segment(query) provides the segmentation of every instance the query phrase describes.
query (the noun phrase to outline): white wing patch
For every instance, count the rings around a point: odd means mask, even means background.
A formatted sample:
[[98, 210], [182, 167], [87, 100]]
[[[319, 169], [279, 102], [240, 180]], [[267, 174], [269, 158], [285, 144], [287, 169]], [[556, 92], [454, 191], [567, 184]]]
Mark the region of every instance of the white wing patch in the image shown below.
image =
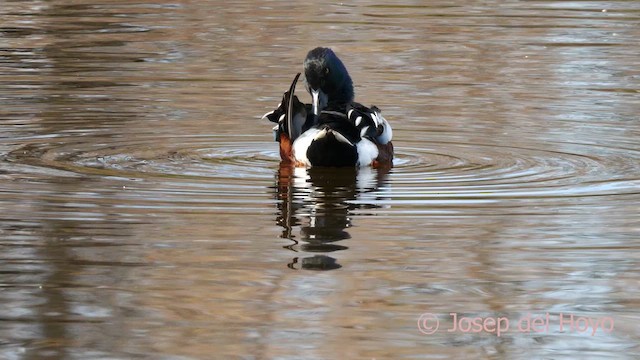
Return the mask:
[[327, 134], [327, 129], [321, 129], [323, 130], [319, 130], [315, 136], [314, 135], [313, 140], [318, 140], [324, 138]]
[[351, 146], [354, 144], [345, 137], [341, 134], [337, 132], [333, 131], [332, 132], [332, 133], [338, 141], [345, 143]]
[[358, 116], [355, 121], [355, 125], [356, 127], [359, 126], [362, 120], [362, 116]]
[[376, 126], [377, 127], [381, 125], [381, 121], [380, 120], [379, 115], [381, 116], [380, 114], [376, 112], [372, 112], [371, 114], [371, 118], [372, 118]]

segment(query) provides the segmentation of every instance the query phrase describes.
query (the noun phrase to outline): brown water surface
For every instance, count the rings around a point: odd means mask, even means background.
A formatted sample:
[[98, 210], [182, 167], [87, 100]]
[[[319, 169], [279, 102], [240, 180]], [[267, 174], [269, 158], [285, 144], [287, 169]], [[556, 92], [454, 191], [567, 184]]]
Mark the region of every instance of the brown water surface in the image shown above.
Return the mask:
[[[187, 1], [37, 0], [0, 2], [0, 359], [443, 359], [634, 359], [640, 357], [640, 6], [637, 1], [476, 1], [307, 3]], [[277, 105], [310, 48], [320, 45], [332, 46], [351, 71], [359, 102], [378, 105], [394, 127], [395, 165], [390, 172], [281, 168], [270, 125], [258, 117]], [[511, 328], [500, 336], [492, 331], [446, 331], [454, 325], [450, 313], [471, 317], [507, 317]], [[614, 322], [614, 329], [559, 329], [560, 315]], [[537, 332], [517, 330], [519, 319], [549, 314], [550, 326]], [[429, 325], [422, 313], [433, 313], [441, 327], [432, 335], [423, 334]]]

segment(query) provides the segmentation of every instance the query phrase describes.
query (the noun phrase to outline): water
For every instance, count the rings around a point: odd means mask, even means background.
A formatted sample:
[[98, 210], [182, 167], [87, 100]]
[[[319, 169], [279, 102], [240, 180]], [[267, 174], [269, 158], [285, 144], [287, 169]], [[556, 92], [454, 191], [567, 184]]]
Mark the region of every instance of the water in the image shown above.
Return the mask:
[[[396, 2], [392, 5], [375, 2], [294, 4], [290, 2], [3, 1], [0, 13], [0, 359], [198, 359], [221, 358], [266, 359], [380, 359], [449, 358], [514, 359], [637, 358], [640, 354], [640, 270], [640, 144], [639, 4], [634, 1], [568, 1]], [[276, 106], [310, 47], [328, 44], [341, 56], [355, 80], [357, 100], [379, 106], [394, 127], [395, 165], [389, 172], [281, 169], [270, 125], [257, 117]], [[446, 331], [454, 326], [450, 313], [463, 317], [507, 317], [512, 325], [500, 337], [492, 329]], [[614, 329], [559, 329], [560, 316], [613, 321]], [[434, 313], [441, 328], [427, 336], [417, 328], [420, 315]], [[549, 326], [520, 332], [517, 322], [549, 313]]]

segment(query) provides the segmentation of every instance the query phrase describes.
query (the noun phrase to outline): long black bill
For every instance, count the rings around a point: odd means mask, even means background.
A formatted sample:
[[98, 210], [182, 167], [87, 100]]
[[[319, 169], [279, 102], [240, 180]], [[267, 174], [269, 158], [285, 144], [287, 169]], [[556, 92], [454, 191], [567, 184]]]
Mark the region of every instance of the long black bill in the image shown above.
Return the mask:
[[293, 98], [295, 90], [296, 85], [301, 73], [297, 73], [290, 87], [286, 107], [286, 113], [287, 129], [289, 137], [292, 141], [294, 140], [293, 135]]

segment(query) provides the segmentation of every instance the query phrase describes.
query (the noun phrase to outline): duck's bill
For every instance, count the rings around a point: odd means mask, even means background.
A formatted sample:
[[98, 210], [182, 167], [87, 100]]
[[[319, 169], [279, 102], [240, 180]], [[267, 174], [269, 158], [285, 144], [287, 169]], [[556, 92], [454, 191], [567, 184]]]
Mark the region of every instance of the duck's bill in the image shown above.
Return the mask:
[[312, 109], [314, 116], [318, 116], [320, 112], [327, 105], [328, 97], [322, 90], [318, 89], [319, 90], [311, 89], [312, 101]]

